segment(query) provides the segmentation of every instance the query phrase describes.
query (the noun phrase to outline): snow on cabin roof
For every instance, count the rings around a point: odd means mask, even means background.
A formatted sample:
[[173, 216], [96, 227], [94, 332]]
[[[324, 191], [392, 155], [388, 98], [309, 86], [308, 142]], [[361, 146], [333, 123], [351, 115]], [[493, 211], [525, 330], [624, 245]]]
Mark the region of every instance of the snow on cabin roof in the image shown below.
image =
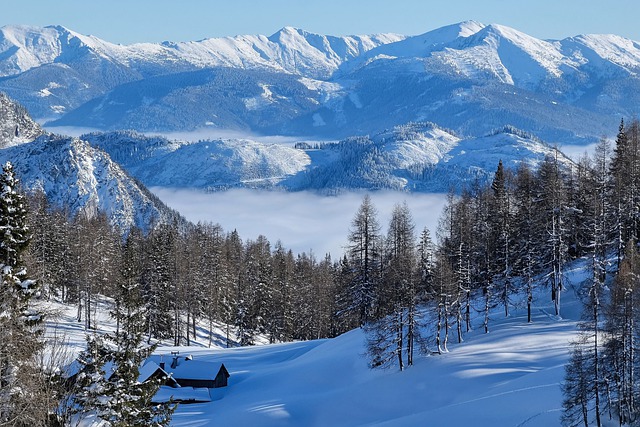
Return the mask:
[[159, 365], [152, 361], [149, 361], [139, 369], [138, 382], [143, 383], [149, 379], [157, 370], [161, 370], [166, 373], [166, 371], [162, 369]]
[[165, 366], [165, 371], [171, 374], [173, 378], [211, 380], [215, 379], [222, 366], [222, 363], [216, 363], [203, 361], [185, 360], [184, 358], [180, 358], [176, 367], [173, 369], [169, 363]]

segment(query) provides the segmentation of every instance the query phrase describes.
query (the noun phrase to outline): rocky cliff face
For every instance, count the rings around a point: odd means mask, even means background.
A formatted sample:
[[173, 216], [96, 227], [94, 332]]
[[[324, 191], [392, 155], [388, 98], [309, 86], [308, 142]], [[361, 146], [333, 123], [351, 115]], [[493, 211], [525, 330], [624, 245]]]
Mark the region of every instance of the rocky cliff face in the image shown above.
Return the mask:
[[7, 96], [0, 92], [0, 148], [18, 145], [35, 139], [44, 133], [42, 129], [30, 116], [26, 109], [12, 100]]

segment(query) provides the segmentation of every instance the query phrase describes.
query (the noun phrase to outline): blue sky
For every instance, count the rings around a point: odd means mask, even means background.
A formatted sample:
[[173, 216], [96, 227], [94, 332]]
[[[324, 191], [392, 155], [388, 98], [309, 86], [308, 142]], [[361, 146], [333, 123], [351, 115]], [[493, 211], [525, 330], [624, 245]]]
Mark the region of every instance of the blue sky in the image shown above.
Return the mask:
[[613, 2], [586, 0], [454, 0], [446, 1], [408, 0], [149, 0], [6, 0], [0, 9], [0, 26], [11, 24], [24, 24], [40, 26], [55, 24], [62, 25], [83, 34], [91, 34], [112, 42], [120, 43], [200, 40], [204, 38], [243, 34], [259, 34], [270, 35], [285, 26], [293, 26], [317, 33], [336, 35], [394, 32], [409, 35], [420, 34], [445, 25], [472, 19], [486, 24], [497, 23], [513, 27], [538, 38], [555, 39], [586, 33], [613, 33], [640, 41], [640, 3], [636, 0], [617, 0]]

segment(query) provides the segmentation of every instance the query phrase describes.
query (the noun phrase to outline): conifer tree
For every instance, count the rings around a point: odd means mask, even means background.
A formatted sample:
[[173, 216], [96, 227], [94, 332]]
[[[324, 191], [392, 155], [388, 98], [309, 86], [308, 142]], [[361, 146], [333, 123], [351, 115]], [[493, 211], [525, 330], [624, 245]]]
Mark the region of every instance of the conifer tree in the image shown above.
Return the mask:
[[546, 272], [546, 276], [551, 288], [551, 299], [554, 303], [555, 314], [560, 316], [561, 294], [564, 289], [564, 270], [568, 254], [568, 247], [566, 239], [567, 230], [566, 211], [566, 187], [561, 168], [556, 154], [555, 156], [547, 156], [538, 169], [539, 193], [537, 200], [539, 204], [538, 212], [543, 220], [543, 224], [545, 240], [541, 245], [541, 253], [546, 255], [541, 261]]
[[317, 295], [316, 304], [313, 305], [314, 309], [317, 314], [314, 317], [317, 322], [314, 335], [315, 338], [328, 337], [334, 337], [345, 331], [338, 331], [336, 327], [336, 320], [334, 314], [336, 310], [335, 297], [338, 291], [336, 269], [329, 253], [327, 253], [322, 260], [318, 262], [315, 270], [312, 290], [313, 294]]
[[248, 241], [246, 245], [243, 270], [239, 285], [239, 294], [237, 302], [236, 324], [241, 346], [253, 345], [256, 334], [265, 332], [267, 319], [270, 317], [269, 308], [272, 308], [271, 302], [272, 296], [271, 290], [272, 270], [270, 243], [265, 236], [260, 235], [255, 241]]
[[270, 342], [284, 341], [288, 341], [292, 339], [293, 331], [292, 325], [293, 317], [293, 284], [294, 266], [295, 262], [291, 251], [287, 252], [279, 240], [276, 244], [273, 256], [273, 278], [274, 282], [272, 316], [268, 321], [267, 331], [270, 338]]
[[117, 289], [117, 304], [111, 315], [119, 326], [119, 330], [106, 337], [111, 346], [108, 360], [112, 365], [112, 372], [105, 372], [108, 377], [107, 392], [109, 403], [108, 411], [100, 416], [115, 427], [135, 426], [139, 425], [160, 426], [168, 425], [175, 406], [168, 404], [153, 404], [152, 399], [160, 385], [160, 380], [152, 380], [142, 383], [138, 381], [139, 369], [157, 346], [145, 344], [144, 340], [145, 328], [145, 307], [142, 301], [141, 283], [142, 265], [136, 259], [141, 252], [139, 247], [140, 242], [136, 234], [131, 233], [125, 243], [123, 250], [123, 265]]
[[80, 369], [70, 396], [68, 405], [79, 421], [94, 416], [114, 427], [143, 426], [164, 426], [169, 424], [175, 406], [171, 404], [156, 404], [151, 401], [160, 386], [160, 380], [152, 379], [142, 383], [139, 380], [139, 369], [157, 346], [145, 344], [145, 306], [142, 299], [141, 282], [143, 267], [141, 260], [143, 253], [140, 233], [133, 229], [122, 247], [123, 259], [115, 295], [116, 303], [111, 315], [118, 326], [116, 331], [102, 337], [94, 334], [87, 334], [87, 346], [78, 359]]
[[471, 251], [471, 279], [482, 291], [484, 306], [483, 308], [484, 316], [483, 328], [485, 333], [489, 333], [489, 323], [491, 310], [494, 306], [494, 286], [491, 267], [492, 257], [492, 247], [491, 238], [492, 234], [491, 221], [492, 212], [491, 208], [492, 192], [489, 188], [484, 188], [476, 181], [471, 191], [473, 204], [471, 210], [473, 213], [473, 245]]
[[353, 307], [352, 301], [353, 297], [351, 291], [351, 287], [354, 282], [355, 273], [347, 254], [345, 254], [339, 261], [336, 266], [336, 291], [333, 304], [335, 308], [333, 315], [335, 322], [334, 330], [343, 332], [361, 326], [359, 320], [359, 313]]
[[565, 368], [565, 376], [562, 388], [564, 398], [563, 403], [562, 426], [573, 427], [583, 424], [585, 427], [589, 427], [589, 408], [592, 395], [592, 385], [589, 380], [588, 369], [588, 363], [582, 347], [583, 343], [574, 343], [570, 359]]
[[293, 279], [293, 296], [292, 294], [293, 305], [296, 309], [293, 318], [293, 323], [297, 326], [293, 335], [295, 339], [312, 339], [316, 337], [314, 331], [316, 324], [316, 311], [314, 307], [315, 303], [323, 296], [314, 294], [314, 287], [313, 282], [315, 281], [314, 272], [316, 268], [316, 261], [313, 255], [303, 252], [297, 256], [294, 266]]
[[436, 255], [434, 286], [436, 293], [436, 304], [434, 305], [436, 312], [435, 342], [436, 352], [441, 353], [448, 352], [448, 342], [450, 327], [450, 320], [452, 304], [457, 287], [457, 283], [447, 255], [440, 247]]
[[176, 312], [174, 299], [175, 283], [175, 266], [174, 261], [175, 242], [177, 238], [177, 227], [170, 225], [160, 225], [150, 233], [145, 255], [144, 288], [143, 296], [146, 307], [146, 322], [149, 343], [154, 338], [166, 338], [175, 337], [175, 316], [171, 317]]
[[616, 139], [616, 144], [611, 161], [611, 193], [614, 221], [613, 233], [616, 242], [615, 247], [618, 267], [624, 253], [624, 244], [631, 240], [638, 240], [640, 231], [639, 219], [640, 201], [640, 123], [637, 119], [626, 125], [622, 119], [621, 121]]
[[629, 177], [627, 173], [628, 168], [626, 164], [628, 159], [629, 145], [624, 123], [624, 119], [622, 119], [619, 126], [614, 153], [611, 162], [611, 185], [612, 189], [611, 196], [614, 209], [614, 227], [613, 231], [615, 242], [615, 249], [617, 257], [617, 265], [619, 266], [624, 253], [623, 246], [628, 235], [624, 220], [627, 201], [626, 187], [629, 183]]
[[[224, 261], [227, 268], [227, 272], [229, 284], [228, 291], [229, 298], [225, 307], [227, 309], [224, 313], [223, 320], [226, 325], [226, 343], [227, 347], [232, 347], [231, 330], [231, 325], [238, 325], [240, 321], [239, 317], [242, 313], [243, 300], [241, 278], [244, 260], [244, 251], [242, 242], [236, 229], [234, 231], [228, 234], [225, 240], [224, 249]], [[242, 335], [239, 330], [238, 336]]]
[[620, 265], [618, 273], [611, 286], [610, 302], [607, 304], [605, 329], [607, 338], [604, 347], [604, 359], [609, 361], [604, 368], [604, 375], [611, 383], [611, 389], [609, 402], [610, 410], [616, 413], [620, 425], [628, 424], [637, 419], [640, 414], [637, 401], [638, 373], [637, 331], [636, 324], [638, 315], [637, 300], [637, 295], [640, 284], [640, 265], [638, 252], [633, 242], [628, 242], [625, 246], [625, 253]]
[[78, 371], [75, 376], [73, 387], [63, 403], [66, 407], [64, 412], [68, 413], [71, 419], [67, 421], [78, 424], [90, 417], [99, 418], [108, 411], [107, 395], [109, 391], [104, 369], [108, 361], [108, 353], [103, 338], [95, 333], [87, 333], [86, 338], [86, 348], [77, 356]]
[[539, 233], [536, 227], [535, 195], [534, 178], [529, 166], [523, 162], [517, 171], [515, 199], [517, 211], [516, 233], [518, 237], [516, 249], [517, 253], [515, 269], [521, 275], [526, 285], [527, 299], [527, 318], [528, 322], [532, 322], [533, 282], [534, 284], [535, 265], [539, 260], [537, 240], [536, 237]]
[[0, 178], [0, 276], [1, 280], [0, 287], [0, 425], [25, 426], [43, 425], [38, 413], [33, 406], [33, 402], [37, 400], [38, 368], [35, 364], [34, 357], [41, 348], [40, 331], [38, 326], [44, 318], [28, 304], [37, 291], [37, 282], [28, 278], [27, 271], [23, 262], [23, 256], [30, 240], [30, 233], [27, 221], [27, 207], [24, 194], [20, 191], [19, 183], [14, 173], [12, 164], [8, 162], [3, 166]]

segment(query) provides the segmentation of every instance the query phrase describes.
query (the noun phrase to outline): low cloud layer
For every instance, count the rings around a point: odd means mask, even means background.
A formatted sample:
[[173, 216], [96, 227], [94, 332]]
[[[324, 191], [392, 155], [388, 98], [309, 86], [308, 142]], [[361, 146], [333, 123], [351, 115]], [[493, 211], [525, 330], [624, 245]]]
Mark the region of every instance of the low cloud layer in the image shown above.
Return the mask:
[[[279, 240], [288, 248], [297, 253], [312, 251], [318, 258], [329, 252], [335, 260], [343, 254], [350, 226], [365, 193], [361, 192], [350, 192], [335, 196], [323, 196], [308, 192], [289, 192], [236, 189], [223, 192], [206, 193], [193, 190], [173, 189], [156, 187], [151, 189], [164, 203], [175, 209], [192, 222], [205, 221], [219, 224], [227, 231], [237, 230], [243, 240], [254, 239], [261, 234], [266, 236], [272, 244]], [[426, 225], [434, 237], [439, 217], [446, 201], [446, 196], [441, 194], [413, 194], [394, 192], [372, 192], [371, 198], [379, 214], [378, 219], [385, 234], [394, 205], [406, 201], [413, 215], [417, 235]]]

